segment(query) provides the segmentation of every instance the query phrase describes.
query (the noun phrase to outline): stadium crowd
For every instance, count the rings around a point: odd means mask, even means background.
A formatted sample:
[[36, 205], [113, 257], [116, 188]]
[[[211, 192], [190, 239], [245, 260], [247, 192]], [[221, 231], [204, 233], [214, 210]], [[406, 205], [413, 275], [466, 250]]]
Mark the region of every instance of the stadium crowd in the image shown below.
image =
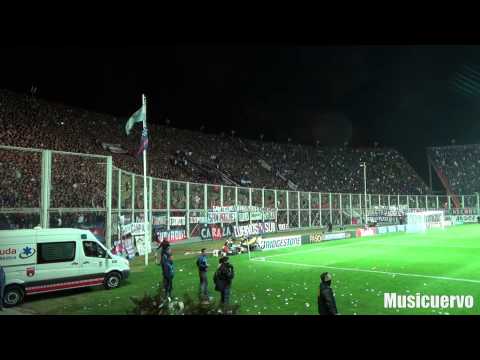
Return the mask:
[[[363, 192], [363, 173], [359, 165], [364, 160], [367, 164], [369, 180], [368, 192], [384, 194], [424, 194], [429, 191], [425, 184], [401, 155], [394, 149], [357, 149], [345, 147], [330, 148], [240, 139], [232, 134], [207, 134], [203, 132], [178, 129], [168, 124], [164, 126], [151, 121], [149, 125], [149, 175], [159, 178], [194, 182], [249, 186], [259, 188], [330, 192]], [[125, 135], [125, 120], [110, 116], [42, 100], [30, 95], [22, 95], [0, 89], [0, 145], [45, 149], [88, 154], [113, 155], [114, 166], [138, 174], [142, 173], [142, 160], [134, 156], [139, 143], [141, 127], [137, 125], [130, 136]], [[105, 165], [102, 158], [88, 157], [54, 153], [52, 163], [52, 191], [51, 208], [95, 207], [102, 208], [105, 201]], [[41, 157], [39, 152], [24, 152], [0, 150], [0, 206], [17, 207], [39, 207]], [[192, 204], [203, 206], [203, 186], [193, 187], [190, 195]], [[184, 192], [181, 187], [173, 193], [172, 208], [183, 208], [185, 203]], [[104, 144], [116, 144], [126, 150], [125, 154], [111, 153]], [[219, 205], [219, 196], [211, 196], [212, 201], [209, 205]], [[246, 204], [248, 194], [240, 193], [239, 198]], [[209, 192], [219, 194], [219, 186], [212, 186]], [[269, 203], [274, 200], [269, 196]]]
[[427, 150], [433, 165], [436, 169], [440, 171], [440, 176], [444, 176], [448, 182], [448, 186], [450, 186], [450, 191], [455, 194], [472, 194], [479, 191], [478, 180], [480, 176], [480, 145], [476, 144], [472, 145], [462, 145], [438, 147], [432, 147]]

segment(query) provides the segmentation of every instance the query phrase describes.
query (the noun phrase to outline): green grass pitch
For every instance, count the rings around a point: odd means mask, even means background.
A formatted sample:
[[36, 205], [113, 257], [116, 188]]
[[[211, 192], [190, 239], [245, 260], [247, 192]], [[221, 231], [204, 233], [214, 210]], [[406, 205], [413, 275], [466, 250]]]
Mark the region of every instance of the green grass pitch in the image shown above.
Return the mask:
[[[237, 272], [233, 283], [231, 302], [241, 304], [240, 313], [247, 315], [317, 315], [316, 299], [320, 274], [326, 270], [333, 274], [333, 286], [340, 314], [348, 315], [460, 314], [469, 315], [480, 314], [480, 225], [472, 224], [443, 229], [435, 229], [423, 234], [394, 233], [378, 236], [332, 241], [292, 248], [252, 253], [252, 260], [247, 255], [233, 256], [229, 259]], [[146, 269], [143, 265], [143, 258], [138, 258], [132, 265], [132, 275], [120, 288], [110, 291], [99, 289], [85, 289], [28, 298], [22, 308], [42, 314], [124, 314], [132, 306], [130, 296], [141, 296], [145, 292], [153, 292], [161, 279], [161, 269], [152, 261]], [[404, 295], [413, 295], [418, 292], [427, 295], [473, 295], [476, 305], [471, 309], [384, 309], [384, 292], [394, 292]], [[195, 296], [198, 291], [198, 279], [194, 255], [184, 255], [186, 250], [197, 250], [204, 245], [210, 248], [221, 247], [221, 241], [178, 246], [173, 249], [176, 268], [173, 294], [181, 298], [185, 292]], [[213, 291], [213, 271], [209, 271], [209, 291], [216, 301], [220, 293]], [[210, 256], [209, 260], [212, 270], [218, 263], [218, 259]]]

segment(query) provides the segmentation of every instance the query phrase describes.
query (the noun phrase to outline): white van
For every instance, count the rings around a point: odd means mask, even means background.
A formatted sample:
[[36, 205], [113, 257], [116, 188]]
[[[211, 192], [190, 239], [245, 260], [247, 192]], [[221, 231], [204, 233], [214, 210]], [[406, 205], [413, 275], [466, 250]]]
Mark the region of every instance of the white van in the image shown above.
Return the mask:
[[31, 295], [76, 288], [102, 285], [109, 290], [118, 287], [121, 281], [128, 277], [130, 269], [128, 260], [110, 253], [96, 238], [89, 230], [64, 228], [56, 229], [8, 230], [0, 230], [0, 265], [4, 268], [6, 276], [6, 284], [3, 302], [6, 307], [14, 306], [22, 302], [25, 295]]

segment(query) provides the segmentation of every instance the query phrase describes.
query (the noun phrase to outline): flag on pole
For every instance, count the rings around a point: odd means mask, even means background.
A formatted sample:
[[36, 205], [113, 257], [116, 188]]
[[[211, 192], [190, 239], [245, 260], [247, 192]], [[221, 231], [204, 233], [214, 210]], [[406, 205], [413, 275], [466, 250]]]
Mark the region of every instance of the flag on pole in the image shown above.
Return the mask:
[[128, 120], [125, 127], [126, 132], [127, 136], [129, 135], [131, 130], [136, 123], [141, 123], [143, 122], [146, 115], [145, 107], [143, 104], [142, 107], [133, 114]]
[[136, 156], [137, 158], [142, 155], [143, 151], [148, 149], [148, 132], [147, 128], [144, 128], [142, 132], [141, 140], [140, 142], [140, 146], [136, 154]]

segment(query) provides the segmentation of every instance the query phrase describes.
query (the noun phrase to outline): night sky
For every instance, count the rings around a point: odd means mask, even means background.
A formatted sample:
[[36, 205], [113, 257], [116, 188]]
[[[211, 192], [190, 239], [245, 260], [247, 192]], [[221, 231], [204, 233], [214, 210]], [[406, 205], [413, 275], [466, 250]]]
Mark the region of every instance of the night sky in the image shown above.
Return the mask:
[[467, 65], [480, 71], [480, 46], [306, 46], [255, 44], [184, 44], [174, 46], [114, 48], [3, 48], [0, 63], [0, 87], [28, 94], [32, 84], [37, 85], [39, 97], [57, 101], [126, 118], [140, 106], [142, 92], [147, 95], [149, 103], [149, 121], [164, 122], [168, 116], [172, 126], [198, 130], [202, 124], [207, 132], [218, 133], [234, 129], [241, 136], [257, 139], [262, 132], [267, 140], [284, 141], [290, 136], [293, 142], [314, 144], [318, 140], [325, 145], [343, 144], [347, 140], [355, 146], [371, 145], [377, 140], [381, 145], [395, 147], [403, 153], [424, 179], [428, 181], [425, 146], [449, 144], [452, 138], [459, 144], [480, 142], [480, 94], [456, 87], [454, 81]]

